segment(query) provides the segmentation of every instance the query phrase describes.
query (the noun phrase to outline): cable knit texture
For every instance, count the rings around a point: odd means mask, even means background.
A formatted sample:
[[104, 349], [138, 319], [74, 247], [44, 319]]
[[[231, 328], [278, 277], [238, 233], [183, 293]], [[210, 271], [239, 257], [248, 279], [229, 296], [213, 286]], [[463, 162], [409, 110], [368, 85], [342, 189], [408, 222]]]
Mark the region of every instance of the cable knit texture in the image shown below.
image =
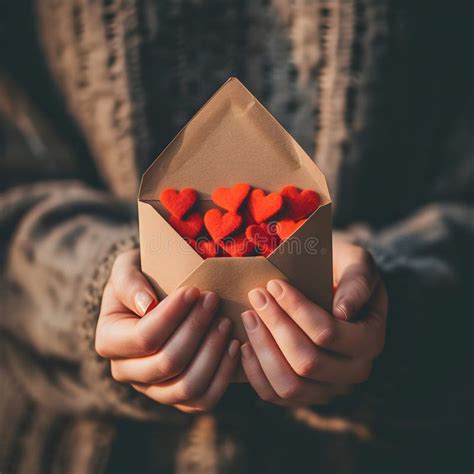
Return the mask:
[[[357, 472], [459, 472], [466, 464], [466, 409], [473, 394], [465, 382], [469, 367], [466, 301], [470, 301], [474, 265], [470, 256], [474, 230], [472, 154], [474, 150], [472, 76], [465, 66], [471, 56], [469, 1], [447, 8], [443, 1], [339, 0], [163, 0], [34, 0], [1, 3], [0, 30], [0, 254], [1, 264], [0, 377], [0, 472], [5, 473], [59, 472], [63, 473], [138, 472], [218, 473]], [[369, 381], [329, 406], [286, 409], [261, 402], [248, 385], [232, 385], [211, 415], [187, 415], [156, 403], [111, 379], [109, 363], [95, 355], [94, 339], [102, 292], [117, 254], [137, 245], [135, 200], [140, 176], [156, 155], [220, 85], [231, 75], [237, 76], [283, 124], [326, 173], [335, 206], [334, 227], [371, 251], [389, 288], [390, 310], [386, 348]]]

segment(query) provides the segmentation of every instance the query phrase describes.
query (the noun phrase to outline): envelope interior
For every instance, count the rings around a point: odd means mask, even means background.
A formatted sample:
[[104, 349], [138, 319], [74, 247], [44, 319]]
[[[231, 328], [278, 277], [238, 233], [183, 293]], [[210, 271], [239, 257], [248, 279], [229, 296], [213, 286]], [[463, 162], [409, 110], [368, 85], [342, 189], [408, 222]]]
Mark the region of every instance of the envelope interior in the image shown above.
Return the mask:
[[[141, 201], [150, 205], [158, 214], [162, 218], [166, 221], [166, 217], [168, 213], [165, 208], [159, 200], [155, 201], [151, 200], [152, 201]], [[204, 214], [208, 210], [212, 208], [218, 208], [215, 203], [211, 200], [205, 199], [207, 200], [201, 200], [197, 209]], [[196, 251], [186, 243], [182, 237], [172, 228], [169, 233], [173, 234], [174, 239], [183, 240], [184, 244], [180, 246], [187, 252], [193, 252], [198, 255]], [[306, 222], [293, 232], [286, 240], [287, 240], [293, 236], [296, 236], [303, 231], [303, 227], [308, 223]], [[320, 206], [313, 214], [306, 219], [306, 221], [310, 220], [323, 206]], [[274, 253], [278, 251], [285, 241], [282, 241], [274, 251]], [[328, 202], [324, 205], [327, 206]]]

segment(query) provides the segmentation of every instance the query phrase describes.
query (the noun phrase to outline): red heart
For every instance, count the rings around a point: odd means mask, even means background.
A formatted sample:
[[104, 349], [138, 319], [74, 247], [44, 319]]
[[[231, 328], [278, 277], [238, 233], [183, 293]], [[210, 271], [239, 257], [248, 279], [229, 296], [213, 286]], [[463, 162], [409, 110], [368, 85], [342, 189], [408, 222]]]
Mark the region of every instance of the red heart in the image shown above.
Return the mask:
[[283, 219], [285, 220], [278, 221], [276, 225], [276, 231], [279, 236], [282, 240], [286, 240], [291, 234], [305, 222], [305, 219], [301, 219], [297, 221], [289, 219]]
[[246, 238], [245, 234], [239, 234], [235, 236], [220, 242], [219, 244], [226, 254], [230, 255], [232, 257], [242, 257], [252, 255], [255, 251], [255, 247], [253, 243]]
[[228, 212], [224, 214], [218, 209], [211, 209], [204, 215], [204, 223], [209, 233], [215, 242], [218, 242], [236, 231], [241, 225], [242, 221], [242, 217], [238, 214], [232, 212]]
[[188, 242], [200, 256], [204, 258], [204, 259], [209, 258], [213, 258], [218, 256], [219, 248], [214, 241], [203, 240], [200, 238], [196, 240], [191, 239], [187, 239]]
[[245, 233], [246, 237], [255, 245], [261, 254], [268, 256], [271, 252], [277, 248], [280, 242], [280, 239], [273, 229], [271, 225], [265, 223], [261, 223], [248, 226]]
[[203, 220], [201, 214], [197, 212], [191, 214], [185, 219], [178, 219], [174, 216], [170, 216], [169, 221], [170, 225], [184, 238], [194, 239], [198, 236], [202, 229], [203, 225]]
[[197, 194], [195, 190], [188, 188], [183, 189], [180, 191], [174, 190], [176, 189], [166, 188], [160, 194], [160, 200], [171, 215], [178, 219], [180, 219], [193, 207], [197, 200]]
[[239, 183], [230, 188], [223, 188], [225, 187], [218, 188], [213, 192], [211, 196], [214, 203], [230, 212], [237, 212], [239, 208], [245, 199], [250, 189], [250, 185], [243, 183]]
[[276, 214], [282, 207], [283, 203], [283, 199], [281, 195], [277, 193], [273, 193], [266, 195], [262, 189], [256, 189], [251, 192], [248, 207], [253, 217], [257, 223], [261, 223]]
[[304, 190], [300, 192], [298, 188], [294, 186], [285, 186], [280, 192], [284, 199], [286, 205], [287, 211], [286, 217], [289, 219], [296, 220], [306, 218], [314, 212], [320, 206], [320, 197], [315, 191], [309, 190]]

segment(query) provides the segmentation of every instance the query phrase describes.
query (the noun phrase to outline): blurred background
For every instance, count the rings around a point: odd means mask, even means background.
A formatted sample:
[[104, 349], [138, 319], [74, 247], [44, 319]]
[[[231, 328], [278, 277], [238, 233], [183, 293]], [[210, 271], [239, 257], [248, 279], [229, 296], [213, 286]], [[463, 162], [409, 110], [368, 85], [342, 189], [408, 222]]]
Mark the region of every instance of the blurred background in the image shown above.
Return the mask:
[[[474, 196], [473, 1], [361, 0], [168, 0], [158, 1], [70, 0], [0, 1], [0, 168], [1, 348], [2, 400], [0, 404], [0, 472], [288, 472], [437, 472], [472, 472], [472, 355]], [[389, 288], [390, 310], [386, 350], [368, 383], [350, 397], [333, 405], [289, 413], [261, 405], [247, 387], [233, 387], [213, 415], [198, 419], [160, 412], [149, 400], [112, 381], [107, 363], [95, 355], [93, 338], [102, 292], [112, 263], [119, 252], [137, 245], [135, 200], [141, 173], [228, 76], [237, 76], [285, 127], [326, 174], [335, 206], [334, 227], [371, 252]]]

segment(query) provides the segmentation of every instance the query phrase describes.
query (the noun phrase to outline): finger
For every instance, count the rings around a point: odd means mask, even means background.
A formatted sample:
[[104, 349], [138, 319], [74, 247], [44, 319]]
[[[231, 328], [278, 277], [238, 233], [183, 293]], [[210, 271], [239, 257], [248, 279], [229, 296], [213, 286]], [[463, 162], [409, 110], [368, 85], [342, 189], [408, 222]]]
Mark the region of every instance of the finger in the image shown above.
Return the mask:
[[116, 297], [124, 306], [141, 317], [157, 305], [158, 301], [154, 291], [146, 278], [139, 268], [139, 251], [136, 249], [131, 251], [125, 252], [118, 256], [113, 265], [110, 280], [115, 292]]
[[335, 317], [345, 320], [351, 320], [355, 318], [361, 310], [369, 301], [375, 288], [379, 281], [379, 276], [374, 263], [369, 254], [361, 251], [359, 260], [349, 266], [344, 272], [337, 287], [333, 303], [333, 313]]
[[215, 293], [205, 292], [201, 296], [186, 318], [157, 353], [144, 357], [121, 359], [112, 363], [112, 375], [118, 382], [134, 383], [155, 384], [176, 376], [183, 372], [189, 364], [197, 350], [198, 346], [212, 319], [218, 304], [218, 298]]
[[104, 291], [102, 307], [97, 327], [96, 338], [96, 351], [103, 357], [111, 359], [130, 357], [139, 357], [151, 354], [159, 350], [190, 310], [198, 298], [200, 293], [198, 289], [193, 287], [181, 287], [159, 303], [157, 307], [141, 318], [127, 311], [109, 313], [109, 307], [113, 307], [115, 297], [112, 289], [109, 285]]
[[230, 319], [222, 319], [211, 331], [203, 342], [196, 356], [186, 371], [179, 376], [175, 378], [159, 384], [150, 385], [138, 384], [132, 384], [135, 388], [154, 400], [167, 405], [185, 404], [198, 398], [208, 389], [213, 376], [221, 359], [228, 336], [230, 332], [231, 324]]
[[271, 403], [277, 403], [281, 401], [265, 375], [257, 358], [252, 348], [251, 344], [247, 342], [241, 346], [242, 358], [242, 365], [249, 382], [261, 399]]
[[242, 347], [242, 363], [249, 382], [262, 400], [267, 401], [274, 404], [288, 406], [302, 404], [326, 404], [331, 401], [334, 396], [347, 393], [347, 388], [334, 385], [326, 385], [314, 384], [297, 400], [284, 400], [279, 397], [273, 389], [265, 375], [255, 354], [250, 343], [246, 342]]
[[238, 359], [238, 355], [240, 351], [240, 343], [237, 339], [233, 339], [229, 344], [226, 352], [223, 357], [211, 383], [204, 395], [195, 401], [185, 405], [178, 404], [174, 406], [182, 411], [190, 413], [203, 412], [210, 411], [218, 402], [222, 397], [230, 382], [231, 378], [234, 373], [237, 366]]
[[271, 280], [267, 285], [267, 289], [281, 308], [285, 311], [310, 339], [316, 345], [331, 352], [350, 357], [372, 358], [380, 354], [380, 342], [385, 332], [385, 328], [380, 319], [366, 318], [353, 322], [342, 321], [335, 318], [321, 307], [313, 303], [288, 283], [282, 280]]
[[288, 363], [297, 375], [320, 382], [343, 383], [359, 383], [366, 380], [370, 371], [365, 360], [353, 359], [330, 353], [317, 347], [299, 327], [282, 309], [266, 289], [258, 288], [249, 292], [249, 300], [272, 336]]
[[279, 398], [286, 400], [299, 400], [303, 395], [315, 382], [299, 377], [293, 370], [284, 357], [270, 333], [260, 319], [255, 311], [250, 310], [242, 313], [242, 319], [254, 352], [266, 377]]

